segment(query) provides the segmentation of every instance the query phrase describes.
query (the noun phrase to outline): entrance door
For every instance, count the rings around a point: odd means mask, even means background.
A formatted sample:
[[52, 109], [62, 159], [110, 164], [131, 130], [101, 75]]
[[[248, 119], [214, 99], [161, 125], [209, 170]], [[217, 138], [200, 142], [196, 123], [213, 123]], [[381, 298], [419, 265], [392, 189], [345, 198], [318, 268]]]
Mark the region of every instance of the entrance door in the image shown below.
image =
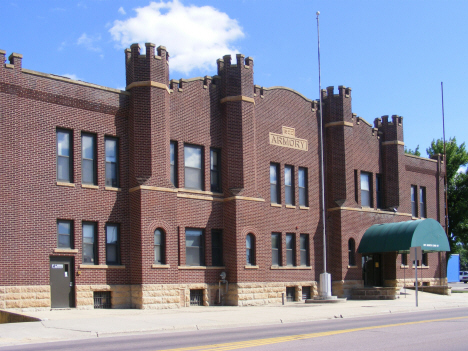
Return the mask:
[[50, 274], [51, 296], [51, 308], [65, 308], [74, 307], [74, 275], [73, 277], [74, 270], [73, 257], [50, 257]]
[[380, 254], [374, 254], [367, 256], [363, 256], [363, 265], [362, 263], [363, 271], [363, 275], [364, 285], [369, 287], [374, 286], [382, 286], [382, 262]]

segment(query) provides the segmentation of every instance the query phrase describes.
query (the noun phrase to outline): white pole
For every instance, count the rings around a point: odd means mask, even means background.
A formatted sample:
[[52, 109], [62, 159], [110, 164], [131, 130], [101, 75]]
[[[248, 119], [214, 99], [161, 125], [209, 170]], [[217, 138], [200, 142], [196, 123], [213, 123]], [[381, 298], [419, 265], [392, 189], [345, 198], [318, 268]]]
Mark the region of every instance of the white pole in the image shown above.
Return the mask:
[[319, 19], [320, 12], [318, 11], [316, 12], [317, 26], [318, 48], [318, 57], [319, 79], [319, 93], [320, 103], [319, 107], [320, 111], [320, 152], [321, 174], [321, 194], [322, 216], [323, 240], [323, 272], [320, 276], [320, 293], [321, 297], [331, 297], [331, 275], [327, 273], [327, 269], [326, 226], [325, 192], [324, 175], [324, 158], [323, 131], [323, 117], [322, 110], [321, 83], [321, 75], [320, 52], [320, 42]]

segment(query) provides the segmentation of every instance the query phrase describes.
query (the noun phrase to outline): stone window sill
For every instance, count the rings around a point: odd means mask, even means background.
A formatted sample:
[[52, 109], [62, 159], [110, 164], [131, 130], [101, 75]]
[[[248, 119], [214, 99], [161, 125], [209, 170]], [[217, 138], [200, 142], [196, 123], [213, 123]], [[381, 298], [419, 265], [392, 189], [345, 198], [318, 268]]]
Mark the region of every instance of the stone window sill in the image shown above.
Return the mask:
[[247, 265], [246, 264], [245, 269], [259, 269], [259, 266], [257, 265]]
[[78, 253], [78, 249], [56, 248], [52, 251], [55, 253], [61, 253], [76, 254]]
[[270, 269], [273, 270], [311, 270], [311, 266], [271, 266]]
[[181, 188], [177, 188], [177, 189], [178, 192], [182, 192], [198, 194], [208, 195], [222, 197], [223, 195], [223, 193], [213, 192], [209, 191], [205, 191], [192, 189]]
[[166, 269], [170, 268], [170, 265], [168, 264], [152, 264], [152, 268], [155, 269]]
[[296, 209], [296, 206], [290, 205], [286, 205], [285, 208], [292, 209]]
[[[431, 267], [429, 266], [417, 266], [418, 269], [428, 269]], [[407, 265], [401, 265], [400, 268], [410, 269], [408, 268], [411, 268]], [[414, 264], [413, 266], [411, 266], [412, 269], [416, 269], [415, 268]]]
[[106, 186], [105, 189], [105, 190], [109, 191], [113, 191], [120, 192], [121, 190], [121, 188], [111, 187]]
[[84, 264], [80, 264], [79, 267], [81, 269], [124, 269], [126, 268], [125, 265], [96, 265]]
[[75, 187], [75, 184], [74, 183], [62, 182], [57, 181], [56, 184], [56, 185], [60, 186], [71, 187]]
[[299, 206], [299, 209], [302, 210], [309, 210], [309, 207], [305, 206]]
[[82, 189], [83, 188], [92, 189], [98, 190], [99, 188], [99, 186], [90, 184], [81, 184]]
[[178, 269], [185, 270], [183, 269], [188, 270], [206, 270], [207, 268], [207, 266], [178, 266]]
[[283, 206], [281, 204], [271, 203], [271, 205], [270, 203], [271, 207], [277, 207], [281, 208]]

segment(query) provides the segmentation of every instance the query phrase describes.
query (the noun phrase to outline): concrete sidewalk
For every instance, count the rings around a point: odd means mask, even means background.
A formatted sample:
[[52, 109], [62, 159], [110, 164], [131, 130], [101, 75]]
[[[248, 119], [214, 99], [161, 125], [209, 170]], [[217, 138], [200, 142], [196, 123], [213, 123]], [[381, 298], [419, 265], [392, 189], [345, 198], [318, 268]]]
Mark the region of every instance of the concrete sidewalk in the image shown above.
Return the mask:
[[445, 296], [418, 292], [419, 307], [415, 307], [415, 292], [407, 289], [407, 295], [402, 295], [396, 300], [350, 300], [344, 303], [330, 304], [320, 304], [288, 303], [282, 306], [236, 307], [194, 307], [172, 310], [138, 310], [134, 309], [124, 310], [115, 309], [105, 310], [58, 310], [23, 313], [41, 319], [39, 322], [0, 324], [0, 346], [14, 345], [18, 344], [111, 336], [126, 334], [149, 333], [200, 330], [233, 327], [300, 322], [338, 318], [348, 318], [382, 314], [468, 307], [468, 294], [460, 293], [454, 293], [450, 296]]

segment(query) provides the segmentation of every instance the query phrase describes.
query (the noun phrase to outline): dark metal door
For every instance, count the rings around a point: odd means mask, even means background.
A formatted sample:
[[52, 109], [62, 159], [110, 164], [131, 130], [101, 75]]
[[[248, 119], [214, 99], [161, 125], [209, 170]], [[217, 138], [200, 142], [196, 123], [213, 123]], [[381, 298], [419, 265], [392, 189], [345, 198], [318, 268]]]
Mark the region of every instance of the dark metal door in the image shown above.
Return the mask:
[[50, 257], [50, 274], [51, 296], [51, 308], [65, 308], [74, 307], [74, 272], [73, 257]]
[[369, 287], [376, 286], [382, 286], [382, 262], [380, 254], [374, 254], [363, 257], [363, 275], [364, 285]]
[[286, 292], [287, 302], [294, 302], [295, 300], [295, 287], [286, 287]]

